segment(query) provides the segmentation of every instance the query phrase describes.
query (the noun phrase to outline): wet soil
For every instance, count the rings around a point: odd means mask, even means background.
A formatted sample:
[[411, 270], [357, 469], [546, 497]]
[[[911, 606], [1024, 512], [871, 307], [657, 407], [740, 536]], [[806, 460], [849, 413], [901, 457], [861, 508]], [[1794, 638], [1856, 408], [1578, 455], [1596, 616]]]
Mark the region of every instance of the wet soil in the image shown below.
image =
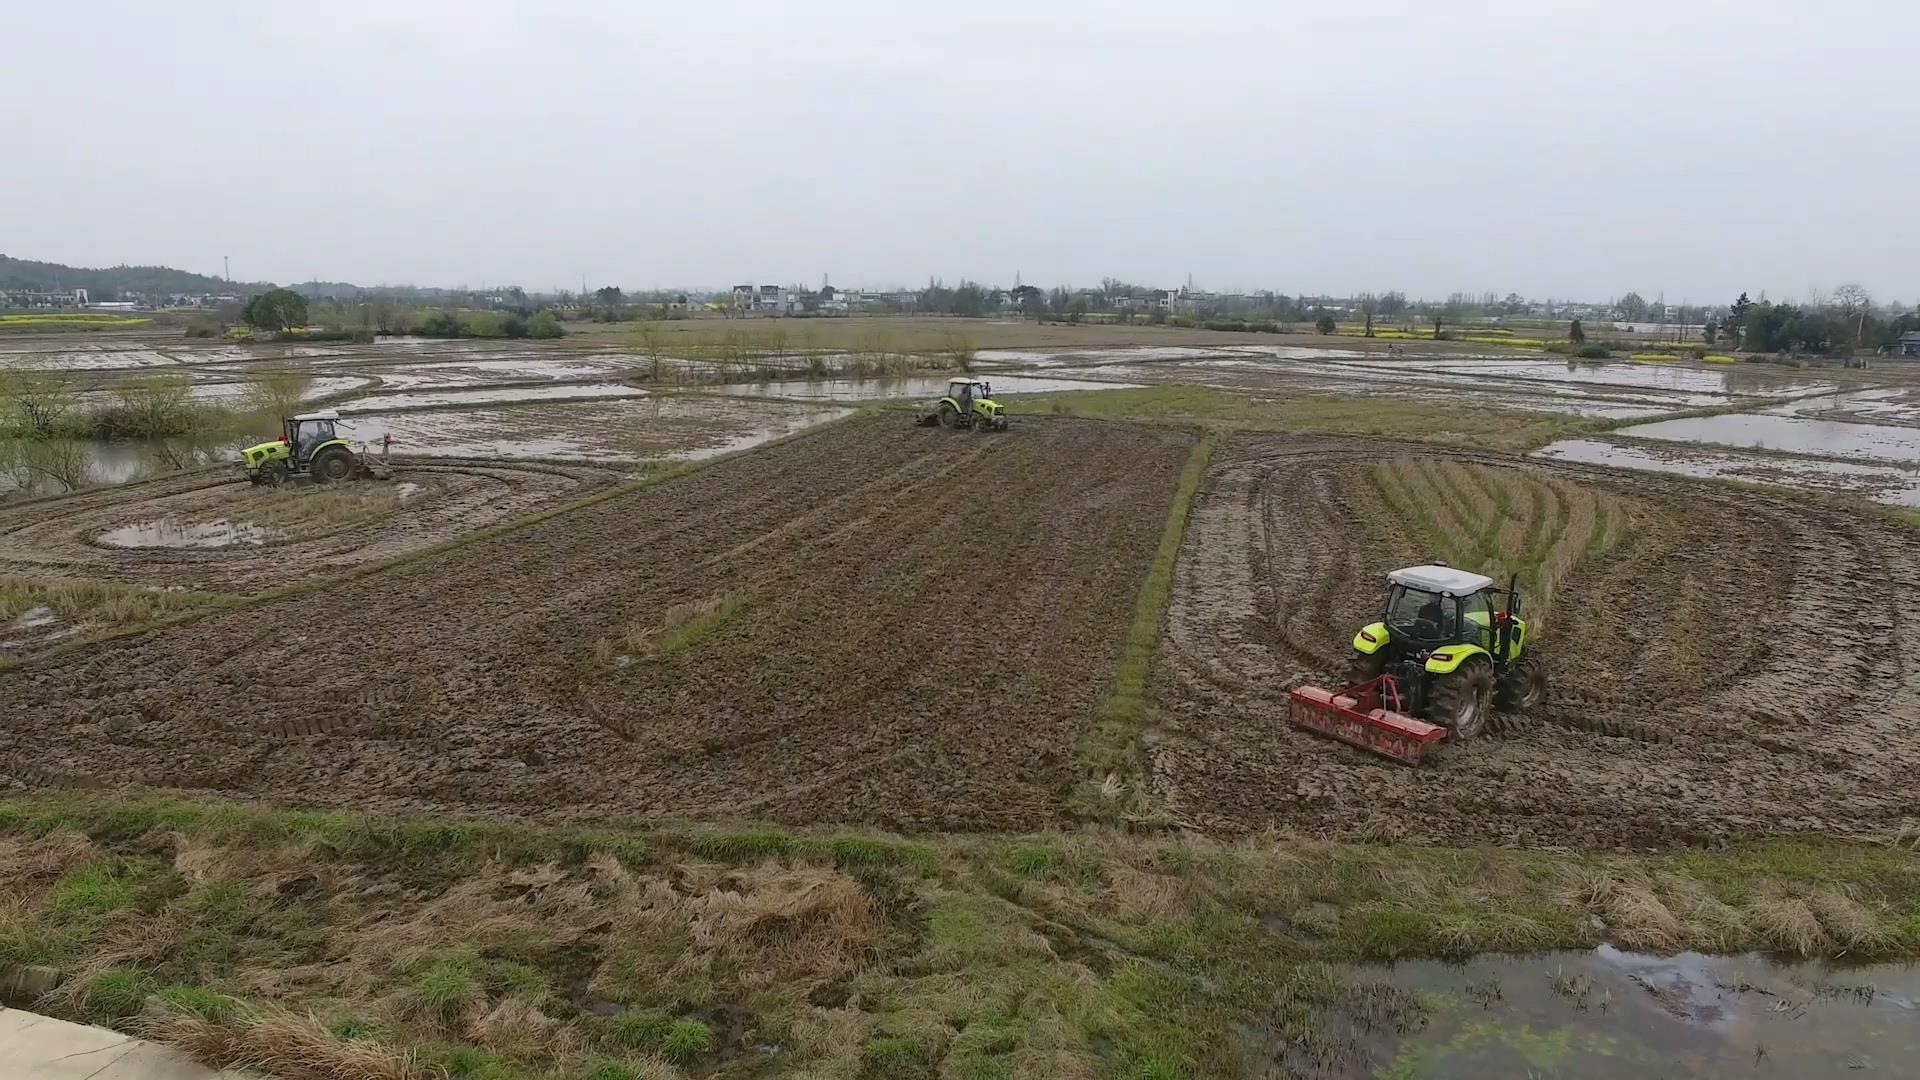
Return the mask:
[[[40, 662], [0, 676], [0, 786], [141, 785], [263, 797], [301, 805], [597, 820], [743, 817], [798, 822], [867, 822], [900, 828], [1028, 830], [1060, 819], [1077, 774], [1072, 751], [1102, 699], [1193, 434], [1180, 431], [1054, 419], [1026, 422], [1002, 436], [919, 429], [898, 414], [863, 418], [422, 561]], [[700, 639], [667, 656], [636, 653], [625, 642], [661, 628], [669, 610], [725, 596], [744, 601]]]
[[[144, 482], [0, 508], [0, 574], [22, 574], [41, 579], [65, 576], [239, 592], [255, 591], [388, 558], [609, 486], [621, 480], [619, 472], [587, 465], [565, 467], [474, 461], [398, 464], [392, 481], [356, 481], [350, 493], [392, 491], [383, 512], [335, 524], [321, 518], [282, 528], [268, 526], [268, 510], [297, 511], [299, 498], [326, 493], [314, 486], [281, 490], [253, 486], [230, 467], [195, 470]], [[186, 537], [204, 534], [212, 539], [204, 543], [185, 542]], [[213, 543], [225, 535], [236, 539], [230, 544]]]
[[1370, 468], [1406, 447], [1369, 441], [1245, 437], [1224, 448], [1194, 509], [1183, 548], [1155, 681], [1166, 724], [1151, 759], [1155, 788], [1180, 819], [1234, 833], [1274, 827], [1336, 838], [1401, 838], [1446, 844], [1531, 843], [1586, 847], [1653, 846], [1779, 833], [1882, 834], [1920, 824], [1911, 779], [1920, 768], [1920, 741], [1909, 728], [1920, 707], [1914, 612], [1920, 609], [1920, 539], [1897, 525], [1799, 498], [1565, 464], [1421, 451], [1590, 486], [1623, 500], [1632, 520], [1623, 544], [1583, 560], [1561, 586], [1541, 648], [1555, 680], [1551, 705], [1506, 733], [1447, 748], [1416, 770], [1292, 728], [1285, 722], [1285, 693], [1298, 683], [1338, 681], [1354, 629], [1376, 618], [1385, 572], [1429, 557], [1366, 480]]

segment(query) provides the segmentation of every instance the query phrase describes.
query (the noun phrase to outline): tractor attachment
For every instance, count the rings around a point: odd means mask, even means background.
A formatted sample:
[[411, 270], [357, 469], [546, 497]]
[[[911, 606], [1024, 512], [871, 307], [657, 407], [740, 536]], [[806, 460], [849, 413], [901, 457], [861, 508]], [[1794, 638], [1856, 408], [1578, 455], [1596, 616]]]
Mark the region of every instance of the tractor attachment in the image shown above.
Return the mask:
[[1305, 685], [1290, 692], [1289, 720], [1294, 724], [1411, 765], [1418, 765], [1429, 748], [1446, 737], [1448, 729], [1401, 713], [1405, 705], [1396, 678], [1388, 673], [1336, 692]]

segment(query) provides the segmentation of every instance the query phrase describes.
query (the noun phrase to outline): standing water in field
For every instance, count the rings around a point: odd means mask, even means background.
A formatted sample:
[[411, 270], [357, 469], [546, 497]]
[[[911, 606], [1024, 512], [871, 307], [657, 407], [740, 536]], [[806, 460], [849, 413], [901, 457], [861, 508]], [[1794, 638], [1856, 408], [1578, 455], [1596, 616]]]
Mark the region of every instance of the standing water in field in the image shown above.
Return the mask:
[[266, 544], [284, 535], [282, 530], [252, 522], [223, 520], [189, 522], [169, 517], [129, 524], [105, 531], [96, 537], [97, 542], [111, 547], [193, 549]]
[[1241, 1031], [1254, 1062], [1278, 1063], [1304, 1075], [1475, 1080], [1485, 1077], [1553, 1077], [1559, 1080], [1600, 1080], [1637, 1075], [1651, 1078], [1912, 1076], [1920, 1051], [1920, 968], [1893, 965], [1833, 967], [1815, 963], [1777, 964], [1756, 956], [1643, 955], [1603, 946], [1591, 952], [1478, 957], [1466, 962], [1412, 961], [1389, 966], [1334, 969], [1306, 978], [1278, 1004], [1276, 1019]]

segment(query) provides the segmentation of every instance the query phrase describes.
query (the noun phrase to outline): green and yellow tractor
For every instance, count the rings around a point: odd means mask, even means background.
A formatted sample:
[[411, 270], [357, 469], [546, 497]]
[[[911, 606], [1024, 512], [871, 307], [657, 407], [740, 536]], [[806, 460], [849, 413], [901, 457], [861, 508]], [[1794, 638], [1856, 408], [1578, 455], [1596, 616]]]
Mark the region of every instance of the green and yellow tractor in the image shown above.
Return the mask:
[[1442, 740], [1467, 740], [1481, 733], [1495, 712], [1523, 712], [1543, 706], [1547, 695], [1547, 671], [1531, 647], [1527, 623], [1519, 617], [1521, 600], [1516, 581], [1501, 590], [1491, 578], [1436, 563], [1391, 571], [1384, 618], [1360, 629], [1355, 636], [1344, 689], [1335, 692], [1307, 685], [1291, 692], [1290, 718], [1296, 724], [1408, 763], [1417, 763], [1427, 747]]
[[244, 467], [249, 480], [256, 484], [279, 485], [294, 481], [309, 479], [317, 483], [341, 482], [357, 478], [387, 478], [391, 474], [384, 456], [378, 459], [359, 451], [338, 433], [339, 414], [334, 411], [327, 410], [283, 419], [283, 431], [279, 439], [249, 447], [242, 451]]
[[1008, 419], [1003, 406], [991, 398], [991, 385], [983, 380], [967, 377], [955, 377], [948, 380], [946, 396], [932, 403], [918, 418], [917, 423], [922, 426], [938, 426], [950, 429], [970, 429], [981, 432], [1008, 430]]

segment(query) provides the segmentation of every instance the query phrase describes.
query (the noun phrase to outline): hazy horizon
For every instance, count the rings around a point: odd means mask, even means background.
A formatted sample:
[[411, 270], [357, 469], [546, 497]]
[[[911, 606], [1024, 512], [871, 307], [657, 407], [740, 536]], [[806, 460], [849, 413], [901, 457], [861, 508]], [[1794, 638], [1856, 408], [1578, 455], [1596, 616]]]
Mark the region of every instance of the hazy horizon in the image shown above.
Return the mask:
[[0, 177], [0, 251], [73, 265], [161, 264], [248, 280], [577, 288], [796, 282], [915, 287], [929, 278], [1092, 286], [1106, 275], [1146, 284], [1324, 293], [1396, 290], [1436, 299], [1456, 290], [1602, 301], [1631, 290], [1677, 303], [1724, 303], [1741, 291], [1793, 300], [1857, 280], [1883, 302], [1920, 300], [1920, 228], [1906, 209], [1917, 165], [1910, 42], [1920, 39], [1920, 6], [1846, 0], [1819, 8], [1762, 0], [1733, 9], [1703, 0], [1478, 4], [1471, 18], [1407, 0], [1360, 0], [1334, 12], [1268, 5], [972, 7], [931, 14], [874, 4], [643, 9], [630, 5], [382, 4], [352, 0], [320, 10], [192, 1], [162, 9], [107, 3], [79, 34], [64, 19], [18, 20], [0, 90], [27, 107], [8, 117], [7, 144], [22, 167]]

